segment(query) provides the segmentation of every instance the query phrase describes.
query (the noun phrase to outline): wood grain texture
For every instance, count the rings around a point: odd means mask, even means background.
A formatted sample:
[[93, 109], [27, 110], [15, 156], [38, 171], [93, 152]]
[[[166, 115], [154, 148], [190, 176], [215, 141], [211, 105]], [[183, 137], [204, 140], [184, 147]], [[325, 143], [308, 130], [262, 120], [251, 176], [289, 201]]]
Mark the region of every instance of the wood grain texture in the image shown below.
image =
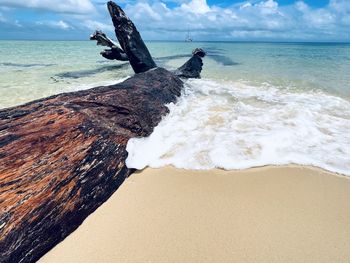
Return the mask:
[[140, 73], [156, 67], [156, 64], [153, 59], [151, 55], [140, 34], [134, 24], [130, 19], [125, 13], [123, 9], [118, 5], [112, 1], [107, 2], [107, 8], [109, 12], [115, 29], [115, 33], [121, 47], [121, 48], [126, 54], [129, 60], [129, 62], [135, 73]]
[[85, 91], [63, 94], [36, 101], [20, 106], [0, 111], [0, 262], [34, 262], [78, 227], [84, 219], [113, 194], [120, 185], [133, 171], [127, 168], [125, 164], [127, 153], [125, 149], [129, 138], [150, 135], [154, 128], [168, 111], [165, 104], [176, 101], [181, 92], [184, 83], [173, 74], [161, 68], [157, 68], [137, 75], [117, 85], [99, 87]]

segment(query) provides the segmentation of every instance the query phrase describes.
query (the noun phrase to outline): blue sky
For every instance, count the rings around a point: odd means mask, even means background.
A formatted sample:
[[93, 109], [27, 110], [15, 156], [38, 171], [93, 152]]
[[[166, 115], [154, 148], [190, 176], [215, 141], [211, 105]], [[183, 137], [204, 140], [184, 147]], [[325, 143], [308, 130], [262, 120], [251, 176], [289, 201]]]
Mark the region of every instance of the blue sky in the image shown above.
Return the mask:
[[[141, 0], [122, 0], [118, 2], [133, 20], [144, 38], [148, 40], [183, 40], [189, 28], [195, 40], [224, 41], [333, 41], [350, 42], [350, 0], [225, 0], [221, 1], [213, 0], [161, 0], [157, 1]], [[88, 39], [89, 35], [96, 29], [101, 29], [114, 38], [113, 28], [103, 0], [62, 0], [58, 1], [48, 0], [0, 0], [0, 39], [34, 39], [47, 40], [56, 39], [79, 40]]]

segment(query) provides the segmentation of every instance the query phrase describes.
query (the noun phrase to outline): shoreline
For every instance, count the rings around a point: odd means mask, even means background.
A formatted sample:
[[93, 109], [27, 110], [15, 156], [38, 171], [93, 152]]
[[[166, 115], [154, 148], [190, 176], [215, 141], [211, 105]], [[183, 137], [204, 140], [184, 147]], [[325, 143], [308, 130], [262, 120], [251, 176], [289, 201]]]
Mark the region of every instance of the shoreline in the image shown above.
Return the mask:
[[42, 258], [40, 263], [70, 262], [219, 262], [346, 262], [350, 257], [350, 179], [344, 176], [313, 167], [291, 165], [289, 166], [268, 166], [236, 171], [212, 170], [205, 171], [176, 169], [171, 167], [156, 169], [149, 168], [131, 175], [117, 191], [107, 201], [85, 220], [81, 226]]

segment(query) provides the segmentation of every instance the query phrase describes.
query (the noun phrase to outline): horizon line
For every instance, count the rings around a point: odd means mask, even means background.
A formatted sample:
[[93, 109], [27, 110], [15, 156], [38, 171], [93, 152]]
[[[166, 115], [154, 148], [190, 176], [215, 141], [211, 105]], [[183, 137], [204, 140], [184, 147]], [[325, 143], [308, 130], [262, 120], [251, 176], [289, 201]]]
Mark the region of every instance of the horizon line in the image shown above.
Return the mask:
[[[281, 40], [196, 40], [191, 42], [187, 42], [183, 40], [157, 40], [151, 39], [153, 40], [146, 39], [145, 42], [163, 42], [186, 43], [188, 44], [193, 43], [201, 43], [205, 42], [212, 43], [308, 43], [341, 44], [350, 44], [350, 41], [343, 41], [333, 40], [335, 41], [327, 40], [295, 40], [291, 41]], [[92, 40], [86, 39], [33, 39], [0, 39], [0, 41], [44, 41], [71, 42], [85, 42], [90, 41]]]

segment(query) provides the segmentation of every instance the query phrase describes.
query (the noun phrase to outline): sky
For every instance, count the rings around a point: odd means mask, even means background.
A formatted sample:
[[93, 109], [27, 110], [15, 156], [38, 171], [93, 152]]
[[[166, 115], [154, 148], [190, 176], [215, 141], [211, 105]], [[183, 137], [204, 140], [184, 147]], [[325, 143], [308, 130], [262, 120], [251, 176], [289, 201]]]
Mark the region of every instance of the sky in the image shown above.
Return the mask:
[[[161, 40], [184, 41], [188, 30], [195, 41], [314, 41], [339, 42], [350, 42], [350, 0], [222, 0], [160, 0], [156, 1], [144, 0], [122, 0], [116, 1], [133, 21], [145, 40]], [[106, 7], [106, 1], [100, 0], [0, 0], [0, 39], [59, 40], [86, 40], [95, 29], [103, 30], [109, 37], [115, 38], [111, 20]]]

